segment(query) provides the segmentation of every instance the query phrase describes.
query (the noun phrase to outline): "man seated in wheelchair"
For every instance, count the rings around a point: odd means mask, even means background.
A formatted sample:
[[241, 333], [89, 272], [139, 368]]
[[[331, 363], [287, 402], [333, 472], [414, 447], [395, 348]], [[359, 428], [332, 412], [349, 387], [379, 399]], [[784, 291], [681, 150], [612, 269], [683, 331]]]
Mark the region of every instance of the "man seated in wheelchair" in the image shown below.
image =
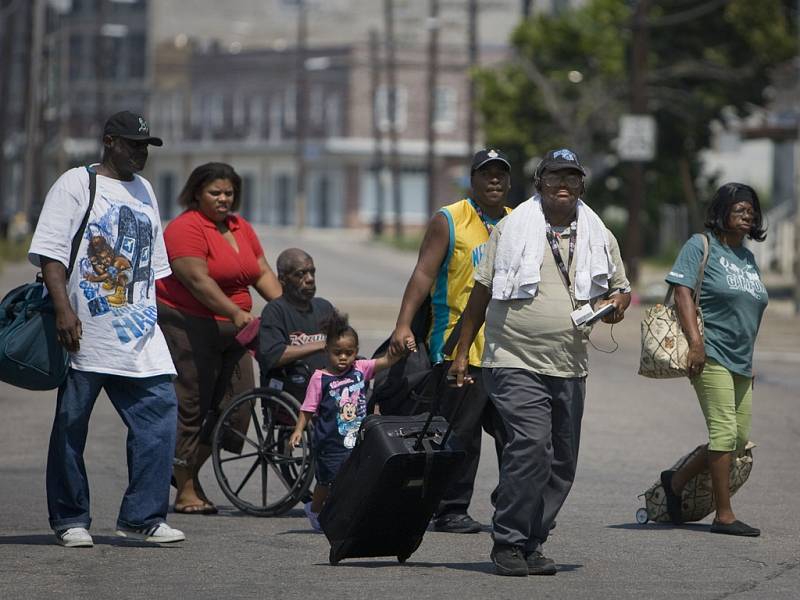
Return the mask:
[[316, 296], [315, 269], [313, 258], [301, 249], [291, 248], [280, 252], [276, 264], [278, 278], [283, 287], [283, 295], [268, 303], [262, 312], [257, 355], [261, 372], [261, 386], [284, 390], [298, 401], [302, 403], [311, 373], [325, 365], [325, 336], [322, 325], [333, 315], [334, 307], [330, 302]]

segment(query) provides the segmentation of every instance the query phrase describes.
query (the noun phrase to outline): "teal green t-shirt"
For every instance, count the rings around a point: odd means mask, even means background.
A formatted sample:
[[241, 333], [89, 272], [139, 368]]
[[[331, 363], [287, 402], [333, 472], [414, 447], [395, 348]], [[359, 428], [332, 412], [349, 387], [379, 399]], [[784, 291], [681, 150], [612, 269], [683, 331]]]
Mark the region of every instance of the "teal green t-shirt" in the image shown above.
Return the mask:
[[[733, 372], [748, 377], [752, 377], [752, 355], [762, 316], [768, 302], [767, 291], [760, 279], [760, 273], [752, 253], [746, 247], [730, 247], [721, 243], [712, 233], [708, 232], [709, 244], [709, 256], [701, 289], [700, 300], [704, 323], [704, 344], [706, 354]], [[695, 234], [683, 246], [670, 272], [665, 279], [669, 283], [694, 289], [699, 268], [703, 255], [702, 234]]]

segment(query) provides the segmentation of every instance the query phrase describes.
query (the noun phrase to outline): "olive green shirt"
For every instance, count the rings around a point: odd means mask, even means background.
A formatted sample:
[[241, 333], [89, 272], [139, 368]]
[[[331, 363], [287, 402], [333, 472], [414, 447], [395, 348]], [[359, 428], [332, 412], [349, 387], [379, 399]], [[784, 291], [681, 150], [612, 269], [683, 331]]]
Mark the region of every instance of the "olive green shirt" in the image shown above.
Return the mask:
[[[549, 245], [545, 239], [543, 260], [540, 270], [541, 280], [535, 297], [515, 300], [501, 300], [491, 299], [487, 309], [485, 327], [485, 344], [482, 362], [483, 367], [523, 368], [544, 375], [568, 378], [586, 376], [588, 368], [587, 340], [591, 327], [575, 328], [569, 313], [586, 302], [574, 302], [575, 259], [570, 268], [570, 278], [573, 285], [568, 293]], [[494, 261], [497, 246], [505, 221], [500, 221], [487, 244], [485, 253], [475, 272], [475, 280], [491, 291], [494, 272]], [[616, 238], [608, 231], [610, 257], [617, 270], [609, 277], [609, 290], [618, 289], [630, 291]], [[558, 242], [565, 265], [568, 261], [569, 237], [565, 236]], [[553, 228], [567, 232], [569, 228]]]

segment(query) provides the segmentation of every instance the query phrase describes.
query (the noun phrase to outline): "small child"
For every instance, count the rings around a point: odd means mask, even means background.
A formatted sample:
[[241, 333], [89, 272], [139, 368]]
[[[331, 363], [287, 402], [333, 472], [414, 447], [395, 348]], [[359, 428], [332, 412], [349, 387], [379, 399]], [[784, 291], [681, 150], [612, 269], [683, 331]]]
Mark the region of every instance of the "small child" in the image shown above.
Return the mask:
[[[335, 311], [325, 326], [327, 367], [314, 372], [309, 382], [299, 418], [289, 441], [294, 448], [300, 444], [304, 429], [313, 416], [312, 450], [314, 458], [317, 483], [311, 502], [305, 504], [305, 512], [314, 530], [321, 531], [318, 515], [327, 496], [329, 487], [341, 466], [355, 445], [359, 427], [366, 415], [365, 388], [376, 372], [389, 367], [402, 357], [390, 349], [386, 355], [376, 359], [356, 360], [359, 347], [357, 332], [349, 325], [347, 316]], [[414, 350], [416, 346], [412, 339], [407, 345], [408, 350]]]

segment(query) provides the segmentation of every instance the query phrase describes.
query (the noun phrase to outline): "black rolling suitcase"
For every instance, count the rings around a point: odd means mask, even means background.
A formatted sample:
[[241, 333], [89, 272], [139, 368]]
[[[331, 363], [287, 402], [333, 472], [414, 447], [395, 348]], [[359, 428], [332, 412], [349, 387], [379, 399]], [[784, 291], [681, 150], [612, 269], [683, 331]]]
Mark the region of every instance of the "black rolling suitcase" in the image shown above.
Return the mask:
[[357, 444], [337, 475], [319, 518], [323, 530], [331, 545], [329, 559], [332, 566], [346, 558], [395, 556], [402, 563], [419, 547], [432, 515], [450, 483], [456, 467], [465, 457], [464, 451], [454, 447], [447, 421], [441, 416], [420, 415], [412, 416], [386, 416], [370, 415], [362, 423]]

